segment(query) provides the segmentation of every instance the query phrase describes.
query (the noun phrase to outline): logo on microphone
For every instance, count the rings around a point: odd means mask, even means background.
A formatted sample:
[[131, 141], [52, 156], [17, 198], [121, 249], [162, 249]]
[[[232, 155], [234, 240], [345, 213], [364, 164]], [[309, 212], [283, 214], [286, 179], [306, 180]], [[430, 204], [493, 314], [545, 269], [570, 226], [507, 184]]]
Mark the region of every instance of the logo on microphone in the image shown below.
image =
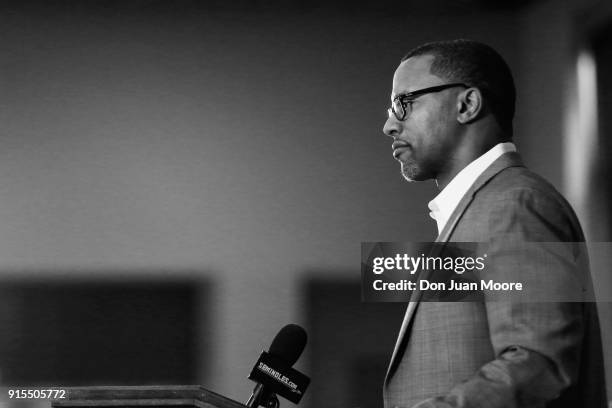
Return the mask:
[[288, 377], [273, 369], [264, 363], [259, 361], [257, 368], [271, 377], [291, 388], [291, 391], [300, 395], [303, 393], [297, 389], [298, 386], [288, 378]]
[[266, 389], [295, 403], [299, 402], [309, 384], [310, 379], [300, 372], [289, 366], [281, 359], [264, 351], [253, 368], [248, 378], [266, 387]]

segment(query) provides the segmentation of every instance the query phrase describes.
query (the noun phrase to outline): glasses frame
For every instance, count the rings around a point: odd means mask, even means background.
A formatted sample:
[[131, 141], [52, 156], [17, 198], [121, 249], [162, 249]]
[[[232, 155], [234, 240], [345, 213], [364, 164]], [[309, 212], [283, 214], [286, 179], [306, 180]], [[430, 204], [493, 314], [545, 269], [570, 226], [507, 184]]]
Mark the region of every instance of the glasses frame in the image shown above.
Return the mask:
[[[425, 94], [439, 92], [446, 89], [459, 86], [466, 88], [470, 87], [463, 83], [449, 83], [425, 88], [402, 94], [397, 95], [392, 101], [391, 107], [387, 111], [389, 119], [392, 113], [398, 121], [404, 121], [412, 110], [412, 108], [409, 113], [407, 108], [409, 104], [411, 105], [416, 98]], [[396, 108], [403, 112], [400, 116], [396, 109]]]

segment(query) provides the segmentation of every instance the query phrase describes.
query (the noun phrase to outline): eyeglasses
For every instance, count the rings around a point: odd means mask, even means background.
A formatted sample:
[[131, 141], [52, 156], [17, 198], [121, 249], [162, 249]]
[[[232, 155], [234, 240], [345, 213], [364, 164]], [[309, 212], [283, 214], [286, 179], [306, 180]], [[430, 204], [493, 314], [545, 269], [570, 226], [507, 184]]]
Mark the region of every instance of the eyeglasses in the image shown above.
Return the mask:
[[388, 117], [390, 118], [392, 113], [398, 121], [404, 121], [411, 112], [414, 99], [425, 94], [437, 92], [453, 87], [461, 86], [462, 87], [468, 88], [468, 85], [461, 83], [450, 83], [426, 88], [398, 95], [392, 100], [392, 104], [388, 111]]

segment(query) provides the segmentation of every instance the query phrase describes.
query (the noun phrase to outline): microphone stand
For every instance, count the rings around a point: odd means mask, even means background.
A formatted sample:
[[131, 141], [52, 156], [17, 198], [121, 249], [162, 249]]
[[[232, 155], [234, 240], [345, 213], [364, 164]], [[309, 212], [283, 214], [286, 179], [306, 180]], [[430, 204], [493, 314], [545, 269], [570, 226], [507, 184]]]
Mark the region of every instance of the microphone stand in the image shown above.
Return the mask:
[[265, 391], [262, 384], [258, 383], [255, 388], [245, 405], [250, 408], [256, 408], [261, 405], [266, 408], [279, 408], [280, 404], [276, 394]]

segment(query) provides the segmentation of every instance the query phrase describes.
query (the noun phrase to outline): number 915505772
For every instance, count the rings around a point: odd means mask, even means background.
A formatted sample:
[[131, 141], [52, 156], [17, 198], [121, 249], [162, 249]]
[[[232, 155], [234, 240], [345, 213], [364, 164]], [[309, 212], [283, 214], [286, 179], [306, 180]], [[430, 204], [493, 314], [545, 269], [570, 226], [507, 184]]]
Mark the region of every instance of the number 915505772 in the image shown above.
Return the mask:
[[50, 388], [48, 389], [8, 389], [7, 391], [9, 399], [47, 399], [51, 400], [58, 399], [66, 399], [66, 390], [62, 389], [54, 389]]

